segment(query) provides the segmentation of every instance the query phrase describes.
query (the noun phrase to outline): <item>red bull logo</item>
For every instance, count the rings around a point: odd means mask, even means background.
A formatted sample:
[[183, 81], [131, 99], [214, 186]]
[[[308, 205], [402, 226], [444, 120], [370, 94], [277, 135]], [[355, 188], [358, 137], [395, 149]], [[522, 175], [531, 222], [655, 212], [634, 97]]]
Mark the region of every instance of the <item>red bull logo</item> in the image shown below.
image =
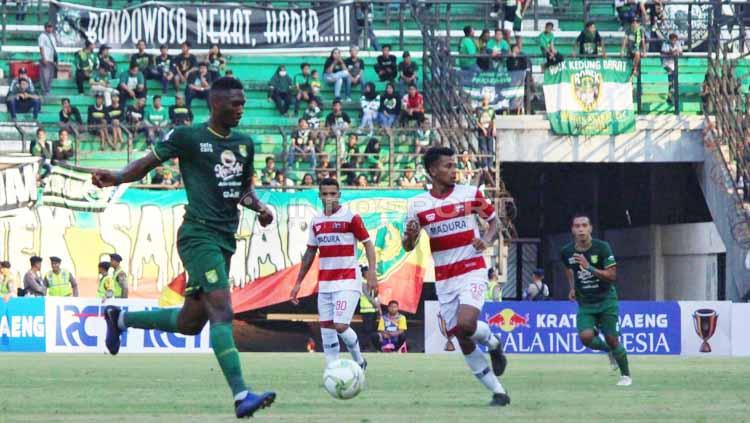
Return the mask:
[[529, 327], [529, 323], [530, 318], [528, 313], [524, 315], [519, 314], [509, 308], [507, 308], [491, 316], [486, 315], [486, 321], [490, 327], [497, 327], [506, 332], [510, 332], [519, 327]]

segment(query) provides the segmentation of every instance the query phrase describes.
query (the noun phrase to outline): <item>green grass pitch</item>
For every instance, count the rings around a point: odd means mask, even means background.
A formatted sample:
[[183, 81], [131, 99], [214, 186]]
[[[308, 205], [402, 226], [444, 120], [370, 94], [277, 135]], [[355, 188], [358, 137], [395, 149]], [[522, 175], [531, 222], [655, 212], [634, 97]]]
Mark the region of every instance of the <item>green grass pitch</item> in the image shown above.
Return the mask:
[[[512, 397], [512, 404], [504, 408], [487, 407], [490, 396], [468, 371], [460, 356], [395, 355], [368, 354], [367, 388], [357, 398], [347, 401], [333, 400], [322, 388], [323, 354], [282, 353], [276, 354], [243, 353], [242, 358], [244, 372], [252, 387], [259, 390], [272, 389], [279, 395], [273, 407], [257, 412], [255, 420], [274, 422], [548, 422], [719, 422], [723, 423], [750, 422], [750, 358], [629, 357], [635, 385], [628, 388], [616, 388], [617, 374], [609, 371], [606, 356], [540, 355], [512, 355], [503, 382]], [[231, 396], [213, 355], [126, 355], [114, 357], [102, 355], [2, 354], [0, 358], [0, 422], [194, 422], [234, 421]]]

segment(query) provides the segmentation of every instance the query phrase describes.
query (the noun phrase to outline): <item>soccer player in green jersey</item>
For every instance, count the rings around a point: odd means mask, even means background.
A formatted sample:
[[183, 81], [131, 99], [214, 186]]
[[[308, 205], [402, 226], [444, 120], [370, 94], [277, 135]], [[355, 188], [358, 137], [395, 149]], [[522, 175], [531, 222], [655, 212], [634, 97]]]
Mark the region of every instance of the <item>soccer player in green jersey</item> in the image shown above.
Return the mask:
[[234, 343], [232, 328], [233, 313], [228, 279], [230, 260], [236, 248], [235, 235], [239, 221], [238, 203], [258, 213], [258, 221], [263, 227], [273, 222], [271, 210], [257, 198], [251, 186], [254, 152], [251, 138], [231, 130], [239, 124], [246, 103], [242, 84], [234, 78], [224, 77], [215, 81], [210, 90], [211, 117], [207, 123], [190, 127], [178, 127], [168, 133], [163, 141], [154, 144], [151, 151], [140, 159], [130, 163], [122, 171], [95, 170], [91, 180], [98, 187], [107, 187], [140, 180], [163, 162], [178, 157], [188, 202], [185, 211], [184, 221], [177, 234], [178, 253], [189, 277], [185, 292], [185, 303], [181, 309], [171, 308], [137, 312], [127, 312], [113, 306], [105, 308], [104, 315], [107, 325], [106, 345], [111, 354], [117, 354], [120, 346], [120, 335], [129, 328], [154, 329], [191, 335], [200, 334], [206, 322], [210, 322], [210, 340], [214, 353], [234, 396], [236, 417], [250, 417], [257, 410], [268, 406], [275, 400], [275, 392], [256, 394], [248, 390], [241, 372], [240, 357]]
[[[608, 352], [612, 369], [619, 368], [621, 376], [617, 386], [629, 386], [633, 383], [630, 375], [626, 351], [619, 341], [619, 307], [617, 293], [614, 284], [616, 280], [616, 262], [611, 248], [607, 242], [592, 238], [592, 229], [590, 218], [584, 214], [576, 214], [571, 222], [571, 230], [575, 241], [564, 246], [561, 251], [561, 259], [565, 267], [566, 276], [570, 286], [569, 299], [578, 302], [579, 308], [577, 315], [577, 328], [582, 343], [593, 350]], [[600, 332], [604, 335], [605, 342], [598, 336]]]

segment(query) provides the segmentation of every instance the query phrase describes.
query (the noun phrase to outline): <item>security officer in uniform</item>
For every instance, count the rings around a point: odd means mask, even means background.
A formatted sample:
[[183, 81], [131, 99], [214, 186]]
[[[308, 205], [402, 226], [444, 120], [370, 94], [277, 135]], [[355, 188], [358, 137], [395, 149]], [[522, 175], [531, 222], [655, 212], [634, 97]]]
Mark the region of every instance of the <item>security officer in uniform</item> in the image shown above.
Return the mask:
[[44, 282], [47, 288], [47, 296], [67, 297], [71, 296], [78, 297], [79, 295], [77, 282], [74, 276], [69, 271], [61, 269], [61, 258], [53, 256], [50, 259], [52, 270], [45, 275]]
[[10, 267], [12, 267], [8, 261], [2, 261], [0, 264], [0, 297], [15, 296], [16, 292], [17, 284], [11, 273]]
[[490, 267], [488, 270], [488, 284], [487, 289], [485, 293], [485, 302], [497, 302], [502, 301], [502, 286], [499, 281], [496, 272], [494, 268]]
[[109, 264], [113, 272], [112, 277], [119, 287], [114, 290], [115, 293], [114, 298], [128, 298], [128, 285], [129, 280], [127, 272], [121, 267], [122, 258], [119, 254], [113, 253], [115, 254], [110, 254], [110, 262]]
[[115, 283], [113, 276], [109, 274], [110, 262], [103, 261], [98, 264], [98, 281], [97, 298], [107, 299], [115, 297], [122, 294], [119, 284]]

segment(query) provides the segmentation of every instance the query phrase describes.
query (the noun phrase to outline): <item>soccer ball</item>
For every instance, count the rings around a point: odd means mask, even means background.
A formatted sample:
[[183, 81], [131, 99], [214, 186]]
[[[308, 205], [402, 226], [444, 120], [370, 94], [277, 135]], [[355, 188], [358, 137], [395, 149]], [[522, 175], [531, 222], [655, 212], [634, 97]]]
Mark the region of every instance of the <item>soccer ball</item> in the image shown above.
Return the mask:
[[358, 395], [364, 386], [365, 378], [364, 373], [359, 365], [352, 360], [344, 359], [332, 361], [326, 368], [323, 377], [323, 384], [326, 391], [333, 397], [337, 399], [350, 399]]

